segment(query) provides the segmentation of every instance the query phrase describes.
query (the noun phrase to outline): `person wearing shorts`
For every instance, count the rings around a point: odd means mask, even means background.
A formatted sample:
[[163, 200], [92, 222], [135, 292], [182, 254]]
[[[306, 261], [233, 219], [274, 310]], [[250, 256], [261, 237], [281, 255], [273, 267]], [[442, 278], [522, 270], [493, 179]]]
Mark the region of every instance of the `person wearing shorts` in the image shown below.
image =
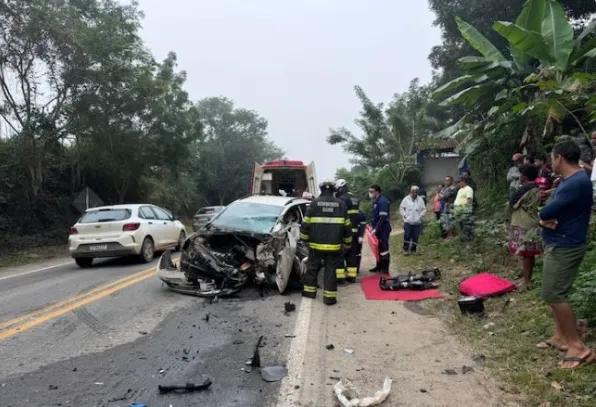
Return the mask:
[[561, 175], [562, 180], [555, 191], [551, 201], [540, 211], [539, 216], [544, 245], [542, 298], [550, 305], [554, 315], [556, 331], [553, 337], [537, 345], [538, 348], [544, 349], [552, 347], [566, 353], [560, 367], [564, 369], [572, 369], [594, 361], [595, 354], [583, 343], [578, 334], [576, 318], [568, 301], [570, 292], [587, 248], [586, 241], [592, 205], [592, 186], [589, 176], [580, 168], [580, 147], [572, 140], [564, 140], [555, 145], [552, 151], [552, 161], [555, 172]]

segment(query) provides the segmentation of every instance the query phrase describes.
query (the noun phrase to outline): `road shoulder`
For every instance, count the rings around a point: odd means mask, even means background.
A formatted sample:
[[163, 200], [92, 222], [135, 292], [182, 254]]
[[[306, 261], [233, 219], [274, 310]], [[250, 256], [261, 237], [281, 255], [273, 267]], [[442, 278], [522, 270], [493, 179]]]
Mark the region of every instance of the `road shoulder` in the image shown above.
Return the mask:
[[[335, 404], [332, 388], [339, 378], [351, 380], [363, 396], [371, 396], [381, 388], [385, 375], [393, 379], [392, 393], [385, 405], [432, 406], [448, 406], [465, 405], [469, 407], [510, 406], [518, 405], [499, 389], [495, 381], [486, 374], [481, 364], [474, 361], [473, 355], [452, 336], [438, 319], [408, 310], [417, 308], [392, 301], [366, 301], [358, 284], [340, 287], [337, 306], [325, 307], [319, 297], [313, 301], [303, 301], [308, 320], [306, 327], [298, 328], [290, 350], [290, 376], [284, 381], [277, 406], [326, 406]], [[373, 260], [370, 252], [365, 246], [362, 269], [364, 274], [371, 267]], [[328, 350], [326, 345], [333, 345], [333, 349]], [[351, 355], [346, 349], [354, 350]], [[298, 359], [300, 363], [291, 360]]]

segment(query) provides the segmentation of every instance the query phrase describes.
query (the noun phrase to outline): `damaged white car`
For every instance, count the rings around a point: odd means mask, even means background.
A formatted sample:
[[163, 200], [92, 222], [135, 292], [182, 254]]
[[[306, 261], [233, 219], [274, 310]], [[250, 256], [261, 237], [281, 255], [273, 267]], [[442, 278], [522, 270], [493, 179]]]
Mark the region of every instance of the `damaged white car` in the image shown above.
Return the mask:
[[305, 270], [306, 257], [308, 252], [306, 245], [299, 238], [300, 227], [310, 201], [299, 198], [274, 196], [251, 196], [234, 202], [228, 206], [200, 230], [186, 240], [182, 248], [179, 266], [174, 265], [170, 251], [163, 254], [158, 265], [158, 277], [171, 289], [177, 292], [205, 297], [233, 295], [249, 282], [255, 282], [261, 289], [275, 284], [280, 293], [284, 293], [291, 281], [298, 283]]

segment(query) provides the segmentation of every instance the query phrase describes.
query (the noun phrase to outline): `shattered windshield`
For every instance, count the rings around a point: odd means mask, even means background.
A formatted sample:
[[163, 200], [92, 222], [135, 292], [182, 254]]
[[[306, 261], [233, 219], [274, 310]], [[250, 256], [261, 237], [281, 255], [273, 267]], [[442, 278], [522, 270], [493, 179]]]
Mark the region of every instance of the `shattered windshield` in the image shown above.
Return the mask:
[[277, 219], [281, 213], [283, 208], [279, 206], [258, 203], [240, 202], [235, 202], [226, 208], [211, 224], [217, 228], [226, 229], [241, 230], [256, 233], [269, 233], [275, 225]]

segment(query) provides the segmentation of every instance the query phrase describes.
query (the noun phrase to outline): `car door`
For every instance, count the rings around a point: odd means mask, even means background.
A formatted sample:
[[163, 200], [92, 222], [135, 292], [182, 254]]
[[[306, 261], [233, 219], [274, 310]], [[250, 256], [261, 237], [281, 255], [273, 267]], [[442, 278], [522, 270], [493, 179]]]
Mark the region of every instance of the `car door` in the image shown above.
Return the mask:
[[289, 207], [283, 212], [282, 217], [290, 211], [294, 211], [298, 216], [298, 222], [294, 223], [291, 228], [287, 230], [284, 245], [282, 249], [278, 254], [277, 258], [276, 273], [276, 283], [281, 294], [284, 293], [287, 287], [291, 273], [294, 267], [294, 264], [297, 247], [297, 243], [299, 234], [300, 224], [302, 220], [301, 216], [301, 212], [297, 204]]
[[152, 236], [156, 246], [159, 246], [160, 236], [161, 231], [160, 226], [158, 222], [156, 214], [151, 210], [150, 206], [140, 206], [138, 213], [138, 217], [143, 220], [143, 224], [146, 225], [147, 233]]
[[160, 231], [160, 248], [165, 248], [171, 246], [175, 246], [177, 243], [179, 235], [179, 231], [174, 222], [172, 218], [167, 212], [160, 208], [155, 206], [151, 207], [157, 218], [157, 223], [159, 227]]

